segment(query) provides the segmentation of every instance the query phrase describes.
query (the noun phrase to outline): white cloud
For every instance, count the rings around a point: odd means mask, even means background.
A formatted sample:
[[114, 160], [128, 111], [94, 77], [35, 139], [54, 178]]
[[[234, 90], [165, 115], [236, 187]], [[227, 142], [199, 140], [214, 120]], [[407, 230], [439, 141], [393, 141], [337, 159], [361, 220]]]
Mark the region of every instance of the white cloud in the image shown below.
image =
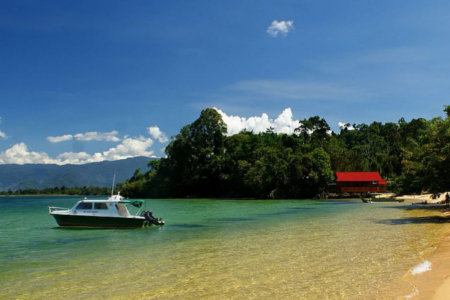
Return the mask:
[[[79, 141], [104, 141], [121, 142], [114, 147], [112, 147], [105, 151], [92, 154], [85, 152], [66, 152], [59, 154], [56, 158], [52, 158], [45, 152], [41, 152], [29, 151], [25, 143], [18, 143], [5, 151], [0, 153], [0, 164], [56, 164], [60, 165], [69, 164], [81, 164], [105, 161], [105, 160], [112, 161], [124, 159], [138, 156], [155, 157], [154, 151], [150, 149], [154, 143], [152, 139], [140, 136], [136, 138], [125, 136], [122, 140], [117, 137], [118, 133], [117, 130], [105, 133], [97, 132], [91, 132], [81, 133], [73, 135], [69, 134], [54, 137], [48, 136], [47, 140], [52, 143], [64, 142], [75, 139]], [[154, 126], [147, 129], [150, 134], [161, 143], [167, 142], [168, 140], [164, 132], [160, 131], [158, 127]]]
[[47, 141], [54, 143], [62, 142], [71, 140], [74, 138], [79, 141], [105, 141], [118, 142], [121, 140], [117, 137], [118, 133], [117, 131], [114, 131], [106, 133], [97, 132], [93, 132], [79, 133], [74, 135], [68, 134], [62, 136], [52, 137], [47, 137]]
[[[5, 133], [0, 130], [0, 138], [6, 139], [7, 137]], [[1, 118], [0, 116], [0, 125], [2, 123]]]
[[69, 134], [66, 135], [54, 137], [50, 137], [52, 136], [47, 137], [47, 140], [52, 143], [57, 143], [72, 140], [73, 138], [73, 136]]
[[58, 164], [62, 165], [67, 164], [83, 164], [87, 163], [100, 162], [105, 160], [101, 153], [95, 153], [91, 155], [85, 152], [65, 152], [63, 153], [58, 155], [56, 160]]
[[342, 122], [338, 122], [338, 124], [341, 130], [345, 128], [347, 128], [347, 130], [355, 130], [355, 128], [349, 123]]
[[81, 133], [74, 135], [74, 138], [79, 141], [108, 141], [117, 142], [121, 140], [117, 137], [118, 133], [117, 131], [113, 131], [108, 133], [94, 132], [88, 132], [83, 134]]
[[271, 127], [274, 128], [274, 132], [279, 133], [293, 134], [295, 129], [300, 126], [299, 120], [294, 120], [291, 108], [286, 109], [274, 120], [269, 118], [267, 114], [263, 113], [261, 117], [253, 117], [247, 118], [236, 116], [228, 115], [219, 109], [215, 108], [221, 115], [224, 121], [227, 125], [227, 135], [230, 136], [238, 133], [245, 129], [249, 131], [256, 133], [264, 132]]
[[169, 142], [167, 136], [156, 126], [152, 126], [154, 127], [148, 127], [147, 130], [150, 135], [155, 139], [156, 139], [161, 143]]
[[153, 151], [148, 149], [153, 145], [153, 140], [149, 138], [145, 138], [141, 136], [137, 139], [129, 138], [125, 138], [122, 143], [113, 148], [110, 148], [109, 150], [102, 153], [103, 157], [107, 160], [115, 160], [138, 156], [147, 156], [149, 157], [153, 155]]
[[106, 161], [104, 160], [112, 161], [124, 159], [139, 156], [153, 157], [153, 151], [149, 149], [153, 144], [153, 140], [146, 138], [142, 137], [136, 138], [125, 138], [120, 144], [115, 147], [113, 147], [106, 151], [102, 152], [98, 152], [91, 155], [85, 152], [66, 152], [58, 155], [57, 159], [60, 164], [83, 164], [88, 163]]
[[10, 148], [3, 152], [0, 152], [0, 164], [56, 164], [60, 165], [69, 164], [81, 164], [104, 161], [106, 160], [111, 161], [124, 159], [139, 156], [154, 157], [153, 152], [150, 148], [153, 144], [153, 139], [141, 137], [135, 138], [126, 138], [117, 146], [103, 152], [98, 152], [91, 155], [85, 152], [65, 152], [58, 155], [56, 159], [50, 158], [48, 154], [44, 152], [39, 152], [29, 151], [26, 145], [23, 143], [16, 144]]
[[43, 152], [39, 152], [29, 151], [27, 147], [24, 143], [19, 143], [14, 145], [10, 148], [5, 151], [0, 153], [0, 164], [34, 164], [41, 163], [45, 164], [52, 163], [57, 163], [57, 161], [50, 158], [47, 153]]
[[273, 37], [277, 37], [279, 34], [285, 36], [291, 31], [294, 30], [293, 22], [292, 20], [286, 21], [281, 21], [279, 22], [275, 19], [267, 29], [266, 32]]

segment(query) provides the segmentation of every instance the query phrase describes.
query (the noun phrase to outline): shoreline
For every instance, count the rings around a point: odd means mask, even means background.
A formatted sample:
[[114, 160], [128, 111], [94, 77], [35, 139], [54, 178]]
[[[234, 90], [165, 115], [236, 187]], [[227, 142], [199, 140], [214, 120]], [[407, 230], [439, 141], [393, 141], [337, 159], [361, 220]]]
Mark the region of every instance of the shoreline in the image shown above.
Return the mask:
[[[410, 276], [408, 282], [414, 287], [414, 291], [410, 295], [404, 296], [400, 299], [427, 300], [448, 300], [450, 293], [450, 232], [447, 232], [443, 238], [434, 245], [434, 250], [427, 254], [423, 259], [423, 264], [427, 263], [431, 264], [431, 271], [426, 270], [419, 274], [413, 275], [411, 272], [407, 275]], [[442, 211], [443, 217], [450, 220], [448, 212], [450, 211], [446, 209]]]
[[429, 194], [415, 195], [407, 195], [393, 197], [396, 199], [399, 200], [407, 200], [419, 202], [425, 202], [428, 204], [441, 204], [445, 202], [445, 198], [447, 193], [450, 193], [446, 191], [439, 194], [439, 197], [437, 197], [433, 199], [433, 194]]

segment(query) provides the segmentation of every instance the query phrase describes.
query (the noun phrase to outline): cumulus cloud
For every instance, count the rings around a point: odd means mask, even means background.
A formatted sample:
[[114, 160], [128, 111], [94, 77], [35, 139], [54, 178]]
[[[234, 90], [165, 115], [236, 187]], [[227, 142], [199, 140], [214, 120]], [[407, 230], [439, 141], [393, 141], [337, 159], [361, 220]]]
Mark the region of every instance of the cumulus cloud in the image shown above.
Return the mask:
[[293, 22], [292, 20], [286, 21], [281, 21], [279, 22], [275, 19], [267, 29], [266, 32], [273, 37], [277, 37], [279, 35], [286, 36], [290, 31], [294, 30]]
[[0, 164], [34, 164], [41, 163], [45, 164], [52, 163], [57, 163], [57, 161], [50, 158], [47, 153], [43, 152], [39, 152], [29, 151], [27, 147], [24, 143], [19, 143], [14, 145], [10, 148], [5, 151], [0, 153]]
[[119, 144], [115, 147], [113, 147], [106, 151], [94, 153], [92, 155], [85, 152], [65, 152], [60, 154], [55, 158], [51, 158], [46, 152], [39, 152], [29, 151], [27, 146], [23, 143], [16, 144], [10, 148], [3, 152], [0, 152], [0, 164], [56, 164], [60, 165], [69, 164], [82, 164], [95, 162], [99, 162], [107, 160], [111, 161], [124, 159], [139, 156], [154, 157], [153, 152], [150, 148], [153, 144], [153, 140], [149, 138], [145, 138], [141, 136], [137, 138], [126, 138]]
[[155, 139], [156, 139], [161, 143], [169, 142], [168, 141], [168, 139], [164, 132], [162, 132], [157, 126], [153, 126], [147, 128], [148, 133]]
[[113, 131], [108, 133], [94, 132], [88, 132], [83, 134], [81, 133], [74, 135], [74, 138], [79, 141], [108, 141], [117, 142], [121, 140], [117, 137], [118, 133], [117, 131]]
[[57, 156], [57, 160], [59, 164], [83, 164], [88, 163], [106, 161], [104, 160], [112, 161], [124, 159], [139, 156], [153, 157], [153, 151], [149, 149], [153, 144], [153, 140], [149, 138], [145, 138], [141, 136], [137, 138], [125, 138], [120, 144], [115, 147], [113, 147], [106, 151], [94, 153], [95, 154], [91, 155], [85, 152], [65, 152]]
[[57, 143], [72, 140], [73, 138], [73, 136], [69, 134], [66, 135], [54, 137], [51, 136], [47, 137], [47, 141], [51, 142], [52, 143]]
[[48, 142], [57, 143], [67, 141], [74, 139], [78, 140], [79, 141], [105, 141], [118, 142], [121, 140], [117, 137], [118, 133], [117, 131], [114, 131], [105, 133], [97, 132], [93, 132], [79, 133], [74, 135], [68, 134], [62, 136], [52, 137], [47, 137]]
[[341, 130], [345, 129], [346, 127], [347, 129], [348, 130], [355, 130], [355, 129], [350, 123], [338, 122], [338, 124]]
[[67, 164], [83, 164], [87, 163], [100, 162], [105, 160], [101, 153], [95, 153], [91, 155], [85, 152], [65, 152], [58, 155], [56, 160], [56, 164], [62, 165]]
[[245, 129], [248, 131], [252, 131], [256, 133], [264, 132], [271, 127], [274, 129], [274, 132], [279, 133], [293, 134], [295, 129], [300, 126], [299, 120], [294, 120], [291, 108], [287, 108], [275, 119], [270, 119], [266, 113], [263, 113], [261, 117], [253, 117], [247, 118], [236, 116], [228, 115], [219, 109], [215, 108], [221, 115], [223, 120], [227, 125], [227, 132], [228, 136], [230, 136], [238, 133]]
[[153, 151], [148, 149], [153, 145], [153, 140], [149, 138], [145, 138], [141, 136], [136, 139], [131, 138], [127, 138], [122, 141], [122, 143], [113, 148], [111, 148], [107, 151], [103, 152], [103, 156], [108, 160], [114, 160], [121, 159], [138, 156], [147, 156], [149, 157], [153, 155]]

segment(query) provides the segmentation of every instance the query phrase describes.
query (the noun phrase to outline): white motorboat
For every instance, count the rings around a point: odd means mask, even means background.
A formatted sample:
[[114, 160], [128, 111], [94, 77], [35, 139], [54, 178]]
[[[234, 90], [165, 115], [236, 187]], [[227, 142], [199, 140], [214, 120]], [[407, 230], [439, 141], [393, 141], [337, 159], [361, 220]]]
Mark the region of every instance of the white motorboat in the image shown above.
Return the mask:
[[[145, 200], [126, 200], [119, 194], [113, 195], [106, 200], [91, 200], [85, 199], [77, 202], [71, 209], [56, 207], [49, 207], [49, 214], [52, 215], [60, 226], [84, 226], [130, 228], [145, 227], [151, 225], [163, 225], [166, 223], [161, 219], [154, 218], [151, 212], [142, 209], [145, 204]], [[130, 212], [131, 207], [137, 208], [137, 212], [133, 214]]]

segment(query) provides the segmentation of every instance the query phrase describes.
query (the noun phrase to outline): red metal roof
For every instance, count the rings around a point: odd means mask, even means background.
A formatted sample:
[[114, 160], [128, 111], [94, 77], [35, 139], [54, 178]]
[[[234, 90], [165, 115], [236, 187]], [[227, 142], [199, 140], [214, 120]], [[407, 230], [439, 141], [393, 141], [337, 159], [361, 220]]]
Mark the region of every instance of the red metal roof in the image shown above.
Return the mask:
[[337, 182], [356, 181], [378, 181], [380, 185], [381, 184], [386, 184], [387, 182], [383, 180], [378, 172], [336, 172], [337, 180], [336, 179]]

